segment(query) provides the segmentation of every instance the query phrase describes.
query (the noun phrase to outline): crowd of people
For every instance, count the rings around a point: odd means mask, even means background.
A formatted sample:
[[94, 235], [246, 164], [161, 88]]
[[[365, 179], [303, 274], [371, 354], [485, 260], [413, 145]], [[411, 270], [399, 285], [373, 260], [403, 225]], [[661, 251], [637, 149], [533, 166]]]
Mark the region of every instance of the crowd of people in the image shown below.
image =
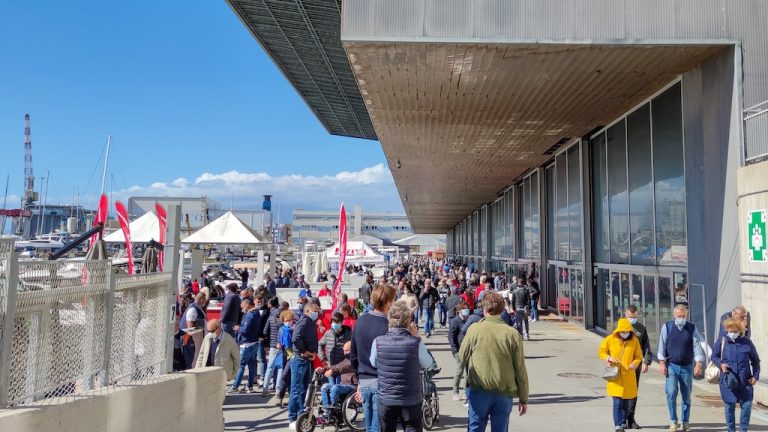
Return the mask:
[[[287, 408], [289, 429], [295, 430], [313, 372], [320, 368], [326, 377], [321, 392], [323, 410], [317, 424], [328, 422], [327, 413], [352, 393], [362, 406], [366, 431], [422, 431], [420, 371], [438, 366], [423, 340], [434, 336], [436, 328], [447, 328], [448, 342], [454, 358], [453, 400], [466, 404], [468, 431], [506, 431], [516, 397], [518, 414], [526, 414], [529, 390], [523, 342], [530, 339], [530, 325], [539, 320], [539, 287], [535, 275], [518, 274], [508, 280], [504, 272], [480, 273], [467, 266], [424, 258], [400, 263], [377, 279], [368, 273], [354, 300], [341, 293], [332, 310], [322, 308], [321, 297], [332, 298], [335, 275], [318, 275], [323, 284], [315, 296], [303, 276], [289, 271], [267, 277], [256, 289], [232, 283], [223, 288], [210, 287], [204, 273], [196, 291], [192, 286], [180, 301], [177, 369], [208, 366], [223, 367], [232, 392], [260, 393], [263, 397], [274, 397], [276, 405]], [[658, 329], [658, 347], [651, 347], [647, 330], [638, 320], [639, 310], [631, 304], [598, 349], [599, 358], [605, 362], [606, 394], [612, 399], [615, 430], [640, 429], [637, 419], [637, 399], [641, 374], [648, 372], [655, 356], [666, 382], [665, 388], [671, 432], [690, 430], [692, 378], [703, 374], [707, 345], [693, 323], [689, 322], [687, 306], [680, 304], [674, 308], [674, 318]], [[750, 337], [749, 315], [742, 305], [721, 317], [721, 329], [712, 351], [710, 368], [717, 368], [728, 431], [748, 430], [755, 382], [759, 379], [760, 361]], [[276, 297], [279, 287], [299, 288], [298, 306], [293, 308]], [[206, 307], [211, 295], [218, 295], [223, 305], [220, 319], [206, 320]], [[678, 392], [683, 402], [679, 417], [677, 406]], [[738, 423], [735, 414], [736, 404], [742, 409]]]

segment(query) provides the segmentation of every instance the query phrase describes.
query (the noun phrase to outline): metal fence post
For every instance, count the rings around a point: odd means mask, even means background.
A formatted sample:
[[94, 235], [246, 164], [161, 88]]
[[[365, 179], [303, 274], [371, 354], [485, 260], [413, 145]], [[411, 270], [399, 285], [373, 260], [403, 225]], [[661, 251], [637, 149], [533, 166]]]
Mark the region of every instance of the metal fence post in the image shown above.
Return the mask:
[[6, 269], [7, 285], [5, 304], [0, 306], [4, 308], [2, 334], [0, 338], [0, 408], [8, 406], [10, 386], [10, 380], [11, 358], [10, 353], [15, 331], [16, 301], [19, 282], [18, 273], [18, 253], [11, 251], [8, 260]]
[[106, 294], [105, 305], [105, 328], [103, 370], [103, 380], [102, 385], [106, 386], [110, 385], [110, 372], [112, 352], [111, 353], [113, 326], [115, 293], [116, 283], [116, 278], [109, 265], [107, 276], [108, 289]]

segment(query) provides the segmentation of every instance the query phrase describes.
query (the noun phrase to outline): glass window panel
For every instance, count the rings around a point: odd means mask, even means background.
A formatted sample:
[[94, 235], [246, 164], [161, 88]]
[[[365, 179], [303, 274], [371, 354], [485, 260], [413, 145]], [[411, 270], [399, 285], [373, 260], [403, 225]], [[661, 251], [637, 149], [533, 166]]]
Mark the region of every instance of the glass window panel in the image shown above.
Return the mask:
[[569, 246], [569, 230], [567, 200], [567, 166], [565, 154], [561, 154], [556, 157], [556, 205], [557, 209], [556, 226], [557, 259], [562, 260], [568, 260]]
[[631, 264], [655, 264], [654, 236], [653, 225], [653, 191], [650, 114], [650, 105], [646, 105], [627, 116], [627, 148], [630, 224], [630, 236]]
[[570, 260], [576, 262], [582, 262], [581, 225], [581, 196], [580, 187], [581, 177], [579, 145], [577, 144], [567, 150], [568, 176], [568, 201], [569, 229], [570, 237], [569, 241], [570, 249]]
[[648, 333], [651, 346], [655, 353], [658, 339], [657, 337], [659, 326], [657, 315], [658, 310], [655, 280], [655, 278], [651, 276], [644, 276], [644, 305], [643, 312], [645, 323]]
[[610, 263], [609, 220], [609, 211], [607, 181], [606, 162], [605, 133], [601, 133], [591, 140], [592, 168], [592, 182], [593, 204], [592, 218], [593, 222], [592, 230], [593, 240], [593, 252], [595, 262], [602, 263]]
[[659, 319], [659, 323], [660, 325], [672, 319], [672, 293], [670, 279], [669, 277], [658, 277], [658, 297]]
[[652, 101], [653, 164], [655, 184], [656, 234], [656, 243], [658, 263], [663, 265], [683, 263], [687, 263], [687, 245], [683, 145], [681, 87], [679, 83], [660, 95]]
[[611, 262], [621, 264], [629, 263], [629, 237], [626, 162], [626, 151], [625, 124], [623, 120], [607, 130], [608, 189], [610, 200], [610, 230]]
[[528, 196], [525, 192], [524, 183], [521, 183], [517, 189], [518, 193], [518, 244], [520, 256], [525, 258], [526, 254], [525, 240], [526, 242], [525, 230], [526, 210], [527, 206], [526, 203]]
[[635, 305], [638, 309], [640, 311], [638, 319], [641, 323], [644, 323], [644, 319], [642, 315], [642, 292], [643, 288], [642, 283], [642, 275], [632, 274], [631, 277], [631, 285], [630, 304]]
[[603, 318], [605, 320], [603, 328], [610, 332], [613, 328], [612, 309], [612, 293], [610, 275], [609, 271], [606, 269], [599, 269], [599, 276], [602, 281], [599, 289], [599, 293], [603, 299], [603, 308], [600, 310], [604, 311]]
[[616, 322], [621, 316], [621, 286], [619, 273], [615, 272], [611, 272], [611, 288], [612, 298], [611, 296], [612, 314], [613, 322], [611, 323], [611, 327], [615, 326]]
[[554, 166], [551, 166], [546, 169], [546, 203], [547, 207], [546, 228], [547, 258], [552, 259], [557, 257], [555, 222], [556, 217], [555, 210], [555, 171]]
[[531, 252], [528, 257], [531, 258], [540, 258], [540, 236], [539, 187], [539, 180], [538, 173], [534, 173], [529, 179], [531, 196], [530, 200], [531, 206], [530, 227], [529, 232], [530, 236]]
[[571, 307], [570, 302], [570, 293], [569, 272], [567, 268], [562, 267], [558, 267], [558, 307], [560, 314], [565, 316], [566, 318], [570, 316]]

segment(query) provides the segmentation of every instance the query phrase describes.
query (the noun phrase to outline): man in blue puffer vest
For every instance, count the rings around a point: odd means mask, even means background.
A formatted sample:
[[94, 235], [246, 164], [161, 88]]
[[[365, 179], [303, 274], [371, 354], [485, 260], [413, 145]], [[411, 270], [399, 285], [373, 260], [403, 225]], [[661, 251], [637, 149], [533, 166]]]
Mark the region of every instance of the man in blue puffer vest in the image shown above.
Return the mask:
[[410, 308], [402, 301], [397, 301], [389, 310], [388, 317], [389, 329], [386, 335], [380, 336], [375, 339], [371, 348], [370, 362], [378, 371], [378, 406], [379, 430], [383, 432], [395, 431], [400, 423], [405, 432], [422, 431], [422, 413], [421, 408], [423, 396], [420, 384], [420, 370], [432, 367], [434, 361], [423, 342], [418, 336], [418, 328], [411, 321]]

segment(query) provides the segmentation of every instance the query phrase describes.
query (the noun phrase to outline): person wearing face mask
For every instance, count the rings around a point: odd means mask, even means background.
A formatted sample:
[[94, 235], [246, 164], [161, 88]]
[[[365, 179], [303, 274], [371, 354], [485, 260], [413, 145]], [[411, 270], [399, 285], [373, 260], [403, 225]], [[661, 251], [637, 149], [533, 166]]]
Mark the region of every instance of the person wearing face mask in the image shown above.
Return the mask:
[[457, 307], [458, 314], [449, 322], [448, 338], [452, 353], [456, 362], [456, 367], [453, 386], [453, 400], [458, 401], [462, 399], [460, 395], [460, 389], [461, 381], [464, 377], [464, 371], [465, 369], [458, 359], [458, 354], [460, 347], [460, 335], [462, 326], [463, 326], [470, 314], [469, 306], [463, 300], [458, 302]]
[[[760, 376], [760, 359], [753, 343], [744, 333], [743, 321], [736, 316], [728, 319], [722, 324], [726, 334], [716, 341], [712, 356], [712, 362], [721, 369], [721, 376], [719, 385], [721, 396], [724, 402], [725, 419], [728, 432], [736, 432], [735, 409], [736, 403], [739, 403], [741, 410], [739, 430], [744, 432], [748, 430], [754, 393], [753, 388]], [[739, 385], [735, 388], [729, 388], [724, 374], [734, 373]]]
[[319, 342], [319, 346], [318, 357], [323, 361], [324, 367], [337, 364], [343, 360], [344, 356], [344, 352], [343, 347], [345, 343], [351, 340], [351, 336], [352, 330], [347, 326], [343, 325], [344, 316], [339, 312], [334, 312], [332, 316], [331, 328], [326, 331]]
[[599, 357], [610, 367], [618, 367], [618, 375], [615, 379], [607, 381], [606, 386], [607, 395], [613, 399], [613, 417], [615, 430], [623, 432], [627, 417], [629, 401], [636, 398], [638, 388], [636, 378], [636, 370], [641, 367], [643, 359], [642, 349], [639, 339], [635, 336], [633, 327], [628, 319], [623, 318], [618, 321], [616, 328], [613, 333], [605, 338], [601, 344], [598, 351]]
[[[646, 327], [642, 324], [638, 322], [638, 308], [634, 305], [629, 305], [625, 312], [625, 316], [633, 327], [634, 334], [640, 343], [641, 348], [643, 355], [643, 362], [641, 367], [635, 370], [636, 376], [636, 381], [639, 389], [640, 377], [641, 373], [647, 373], [652, 360], [652, 353]], [[636, 407], [637, 403], [637, 398], [633, 398], [628, 402], [627, 409], [627, 416], [625, 426], [628, 429], [642, 429], [635, 420]]]
[[674, 432], [678, 429], [677, 402], [677, 392], [681, 392], [682, 406], [682, 431], [690, 430], [689, 423], [690, 417], [692, 382], [693, 376], [701, 376], [703, 363], [706, 357], [702, 348], [702, 337], [694, 325], [687, 321], [688, 311], [686, 306], [679, 304], [674, 308], [674, 319], [667, 322], [660, 330], [657, 358], [660, 364], [660, 373], [666, 377], [666, 384], [665, 388], [671, 424], [669, 428], [669, 432]]
[[304, 408], [304, 397], [307, 386], [311, 378], [311, 366], [318, 350], [318, 339], [315, 321], [319, 318], [320, 307], [314, 304], [308, 304], [304, 310], [304, 314], [298, 321], [295, 326], [292, 337], [293, 356], [291, 360], [291, 378], [290, 395], [288, 407], [289, 429], [295, 430], [297, 416]]
[[290, 364], [289, 359], [293, 356], [292, 345], [292, 339], [294, 319], [295, 316], [292, 310], [287, 309], [280, 312], [279, 318], [282, 324], [278, 332], [278, 340], [276, 347], [278, 351], [275, 362], [278, 369], [277, 376], [276, 394], [279, 400], [277, 404], [281, 409], [284, 405], [284, 400], [285, 394], [290, 384]]
[[243, 315], [242, 321], [237, 330], [236, 340], [240, 348], [240, 364], [231, 389], [232, 392], [243, 391], [239, 387], [247, 365], [248, 371], [247, 392], [253, 392], [253, 387], [257, 373], [257, 351], [260, 347], [259, 339], [261, 335], [259, 327], [261, 318], [254, 306], [251, 299], [244, 299], [241, 304]]

